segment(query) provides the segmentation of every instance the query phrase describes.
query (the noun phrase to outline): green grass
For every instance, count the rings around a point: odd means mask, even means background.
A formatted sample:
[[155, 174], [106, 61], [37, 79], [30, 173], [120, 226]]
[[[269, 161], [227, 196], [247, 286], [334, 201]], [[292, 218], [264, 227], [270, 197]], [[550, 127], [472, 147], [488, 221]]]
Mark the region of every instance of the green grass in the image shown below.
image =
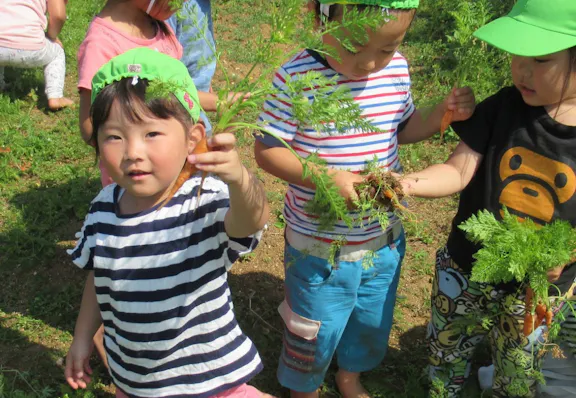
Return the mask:
[[[70, 109], [54, 114], [46, 111], [41, 70], [18, 70], [7, 68], [6, 81], [13, 83], [8, 91], [0, 94], [0, 148], [9, 148], [10, 152], [0, 152], [0, 365], [0, 397], [13, 398], [44, 397], [111, 397], [110, 380], [97, 364], [94, 382], [87, 391], [73, 393], [65, 384], [63, 377], [63, 358], [71, 341], [85, 275], [71, 264], [65, 252], [72, 244], [91, 200], [99, 190], [100, 184], [93, 151], [82, 142], [77, 123], [77, 109]], [[427, 397], [425, 329], [424, 325], [429, 305], [429, 280], [432, 274], [432, 252], [443, 242], [450, 216], [456, 202], [449, 198], [418, 214], [419, 222], [406, 227], [410, 245], [419, 246], [407, 254], [402, 281], [421, 281], [419, 287], [411, 289], [411, 283], [401, 284], [393, 334], [394, 342], [383, 365], [365, 376], [365, 383], [375, 397]], [[448, 92], [453, 82], [450, 73], [454, 65], [449, 53], [455, 45], [446, 37], [454, 34], [455, 21], [449, 10], [458, 10], [462, 1], [442, 0], [437, 2], [425, 2], [402, 50], [411, 61], [414, 96], [419, 104], [427, 104]], [[230, 276], [236, 311], [242, 327], [257, 345], [267, 369], [253, 382], [264, 391], [285, 396], [275, 379], [275, 368], [281, 342], [281, 322], [275, 309], [282, 298], [282, 279], [264, 271]], [[229, 0], [214, 3], [214, 16], [218, 45], [229, 71], [240, 74], [253, 59], [254, 34], [265, 25], [270, 3], [263, 0]], [[69, 17], [61, 37], [66, 49], [68, 75], [66, 93], [76, 99], [76, 53], [90, 20], [102, 6], [104, 0], [86, 0], [67, 4]], [[441, 143], [438, 139], [402, 148], [401, 157], [406, 170], [413, 170], [446, 159], [455, 142], [454, 135], [448, 135], [448, 144]], [[489, 66], [495, 54], [478, 58], [474, 78], [483, 83], [479, 86], [481, 97], [497, 89], [506, 74]], [[265, 268], [279, 267], [282, 250], [264, 248], [237, 266], [249, 265], [257, 260]], [[335, 368], [331, 368], [323, 388], [325, 396], [338, 396], [333, 381]], [[275, 210], [271, 223], [271, 231], [279, 236], [284, 222], [280, 212]], [[267, 197], [277, 209], [281, 208], [282, 194], [271, 188], [267, 190]], [[253, 142], [252, 136], [243, 136], [238, 139], [240, 147], [249, 148]], [[278, 187], [278, 179], [257, 175], [273, 187]], [[498, 9], [502, 7], [501, 0], [482, 0]], [[415, 201], [415, 209], [427, 209], [429, 202]], [[470, 57], [480, 57], [476, 50], [470, 50]], [[477, 396], [473, 386], [466, 396]], [[215, 79], [215, 87], [222, 83]], [[253, 118], [256, 113], [243, 116]]]

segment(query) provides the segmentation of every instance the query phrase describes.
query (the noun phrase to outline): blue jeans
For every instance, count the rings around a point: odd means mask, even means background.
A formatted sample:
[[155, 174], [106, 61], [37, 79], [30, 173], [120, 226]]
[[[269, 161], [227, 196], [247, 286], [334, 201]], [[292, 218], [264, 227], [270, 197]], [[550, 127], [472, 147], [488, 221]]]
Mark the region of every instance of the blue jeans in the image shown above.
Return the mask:
[[[320, 257], [326, 250], [304, 249], [298, 250], [288, 242], [295, 242], [287, 236], [285, 251], [285, 300], [280, 306], [279, 311], [285, 323], [284, 341], [277, 374], [280, 384], [295, 391], [304, 392], [313, 392], [321, 385], [334, 354], [336, 353], [339, 367], [350, 372], [363, 372], [375, 368], [383, 359], [387, 350], [402, 260], [405, 252], [405, 236], [399, 224], [398, 232], [388, 239], [377, 242], [370, 248], [360, 247], [349, 253], [342, 255], [337, 253], [334, 266], [325, 258]], [[367, 256], [371, 258], [370, 264], [365, 263]], [[312, 243], [314, 238], [308, 237]]]
[[[166, 21], [172, 28], [178, 40], [183, 47], [183, 56], [181, 60], [186, 66], [190, 75], [193, 80], [196, 87], [199, 91], [208, 92], [210, 89], [211, 83], [216, 67], [216, 61], [214, 51], [215, 45], [210, 0], [189, 0], [184, 3], [184, 7], [180, 15], [174, 15]], [[201, 116], [206, 125], [207, 131], [211, 130], [211, 125], [204, 113]]]

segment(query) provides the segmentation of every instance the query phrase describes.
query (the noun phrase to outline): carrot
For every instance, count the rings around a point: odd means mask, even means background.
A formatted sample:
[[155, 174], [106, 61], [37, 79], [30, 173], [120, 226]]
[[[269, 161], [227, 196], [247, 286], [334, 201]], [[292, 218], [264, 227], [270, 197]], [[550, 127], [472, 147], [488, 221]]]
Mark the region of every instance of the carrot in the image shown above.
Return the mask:
[[[159, 208], [159, 209], [168, 203], [168, 202], [176, 193], [180, 188], [192, 175], [198, 171], [197, 168], [186, 160], [184, 165], [176, 180], [174, 184], [168, 193], [167, 197]], [[198, 142], [192, 153], [193, 154], [200, 154], [209, 152], [206, 138], [204, 138]], [[199, 188], [197, 198], [200, 196], [201, 190], [206, 175], [203, 171], [201, 183]]]
[[523, 332], [525, 336], [528, 336], [533, 332], [534, 328], [534, 314], [530, 313], [531, 312], [526, 312], [524, 319], [524, 323]]
[[443, 139], [444, 133], [452, 122], [453, 118], [453, 110], [448, 109], [444, 114], [441, 120], [440, 128], [441, 140]]
[[535, 322], [536, 327], [540, 326], [546, 315], [546, 307], [544, 304], [540, 303], [536, 306], [536, 316], [537, 314], [536, 320], [536, 324]]
[[385, 189], [383, 193], [386, 198], [391, 199], [395, 196], [394, 192], [390, 189]]
[[525, 336], [529, 336], [533, 332], [534, 328], [534, 323], [535, 319], [534, 318], [533, 305], [532, 305], [534, 293], [531, 287], [528, 286], [526, 289], [525, 302], [525, 310], [524, 323], [523, 332]]
[[547, 328], [550, 329], [550, 328], [552, 324], [553, 312], [549, 309], [548, 308], [545, 315]]

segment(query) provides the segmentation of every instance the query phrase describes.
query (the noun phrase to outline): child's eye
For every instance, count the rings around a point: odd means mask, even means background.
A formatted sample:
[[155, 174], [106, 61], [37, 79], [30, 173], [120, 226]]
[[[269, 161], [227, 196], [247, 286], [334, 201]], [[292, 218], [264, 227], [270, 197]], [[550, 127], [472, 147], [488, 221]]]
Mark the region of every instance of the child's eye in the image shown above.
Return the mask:
[[149, 132], [147, 135], [147, 137], [153, 138], [161, 135], [161, 133], [159, 132]]
[[116, 135], [108, 135], [105, 137], [105, 141], [108, 141], [121, 140], [121, 137]]
[[535, 62], [538, 63], [545, 63], [549, 61], [549, 59], [541, 59], [535, 58]]

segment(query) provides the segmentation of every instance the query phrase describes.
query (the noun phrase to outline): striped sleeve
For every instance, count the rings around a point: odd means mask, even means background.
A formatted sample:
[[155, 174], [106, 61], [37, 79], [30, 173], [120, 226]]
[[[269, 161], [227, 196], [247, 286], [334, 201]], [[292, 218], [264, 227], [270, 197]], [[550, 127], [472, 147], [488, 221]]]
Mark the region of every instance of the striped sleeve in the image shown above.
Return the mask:
[[262, 230], [256, 233], [246, 237], [238, 238], [229, 237], [225, 230], [225, 217], [230, 207], [228, 187], [221, 181], [214, 180], [220, 186], [212, 198], [207, 198], [216, 203], [221, 203], [221, 206], [213, 213], [215, 218], [215, 224], [218, 225], [221, 233], [217, 235], [220, 243], [226, 245], [226, 254], [224, 260], [226, 270], [230, 270], [232, 266], [239, 258], [248, 254], [254, 250], [260, 241], [262, 234]]
[[111, 201], [106, 200], [107, 197], [111, 199], [113, 188], [117, 184], [112, 184], [102, 190], [92, 202], [88, 212], [85, 218], [83, 226], [81, 230], [76, 236], [78, 239], [74, 249], [66, 251], [71, 257], [74, 264], [83, 269], [88, 270], [93, 270], [94, 251], [96, 244], [97, 215], [101, 211], [109, 211], [113, 206]]
[[[287, 141], [292, 141], [295, 136], [298, 127], [293, 116], [291, 105], [289, 101], [289, 97], [285, 92], [286, 81], [291, 79], [290, 74], [282, 67], [276, 72], [272, 83], [277, 92], [269, 97], [264, 103], [262, 112], [260, 113], [257, 124], [264, 130], [269, 131], [277, 135], [281, 138]], [[262, 138], [258, 137], [265, 145], [268, 136]]]

